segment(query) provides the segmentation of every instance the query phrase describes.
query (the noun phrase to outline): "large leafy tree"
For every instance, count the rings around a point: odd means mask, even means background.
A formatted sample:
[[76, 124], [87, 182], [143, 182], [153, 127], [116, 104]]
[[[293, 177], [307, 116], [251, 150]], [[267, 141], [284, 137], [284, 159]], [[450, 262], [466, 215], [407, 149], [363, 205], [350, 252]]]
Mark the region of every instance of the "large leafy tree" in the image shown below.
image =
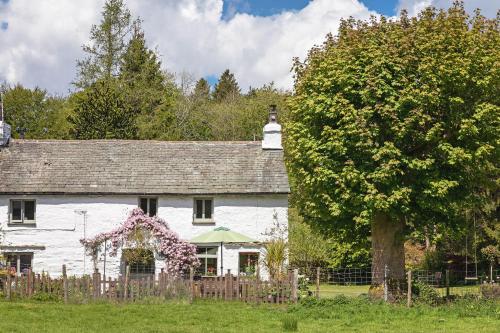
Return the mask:
[[74, 113], [69, 117], [69, 121], [73, 126], [73, 134], [76, 139], [126, 139], [135, 138], [137, 135], [136, 119], [135, 115], [137, 111], [133, 109], [126, 99], [119, 81], [117, 79], [99, 80], [77, 95], [76, 99]]
[[262, 139], [262, 131], [264, 126], [268, 120], [268, 115], [269, 105], [276, 104], [280, 112], [278, 121], [282, 122], [286, 116], [285, 100], [287, 96], [285, 92], [276, 89], [272, 83], [253, 90], [251, 94], [227, 99], [220, 103], [215, 102], [210, 105], [207, 111], [211, 135], [213, 140], [258, 140]]
[[68, 138], [68, 125], [65, 119], [69, 111], [66, 105], [66, 99], [54, 96], [50, 96], [45, 90], [39, 88], [29, 89], [18, 84], [14, 86], [6, 86], [1, 89], [4, 94], [4, 103], [6, 122], [12, 126], [12, 136], [19, 137], [22, 131], [25, 138], [55, 138], [59, 139], [64, 138]]
[[77, 61], [77, 79], [73, 84], [78, 88], [85, 88], [100, 79], [109, 79], [118, 75], [122, 58], [127, 49], [127, 45], [132, 27], [132, 21], [130, 12], [124, 4], [122, 0], [107, 0], [104, 5], [101, 22], [97, 25], [93, 25], [90, 32], [90, 43], [83, 46], [83, 51], [88, 55], [85, 59]]
[[415, 18], [408, 18], [404, 11], [398, 21], [376, 20], [362, 22], [351, 19], [342, 22], [337, 37], [328, 36], [323, 45], [312, 49], [304, 62], [295, 62], [295, 94], [290, 102], [291, 118], [286, 127], [289, 169], [300, 182], [297, 201], [302, 215], [308, 220], [340, 229], [350, 228], [354, 225], [371, 226], [373, 282], [380, 283], [386, 266], [388, 276], [398, 280], [404, 277], [404, 242], [406, 233], [411, 230], [457, 222], [463, 215], [463, 207], [477, 204], [476, 187], [497, 187], [490, 179], [497, 179], [500, 104], [500, 39], [498, 19], [489, 20], [477, 13], [471, 20], [463, 9], [463, 4], [458, 2], [445, 12], [427, 8]]

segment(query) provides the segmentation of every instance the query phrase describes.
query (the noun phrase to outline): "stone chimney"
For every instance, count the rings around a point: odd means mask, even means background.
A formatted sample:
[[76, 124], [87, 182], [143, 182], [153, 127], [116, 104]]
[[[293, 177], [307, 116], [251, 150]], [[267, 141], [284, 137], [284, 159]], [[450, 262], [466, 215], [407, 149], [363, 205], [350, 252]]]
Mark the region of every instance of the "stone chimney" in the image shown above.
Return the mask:
[[281, 134], [281, 126], [277, 122], [277, 112], [276, 105], [270, 105], [269, 118], [269, 122], [265, 126], [263, 131], [263, 135], [262, 148], [266, 149], [283, 150], [281, 139], [282, 135]]

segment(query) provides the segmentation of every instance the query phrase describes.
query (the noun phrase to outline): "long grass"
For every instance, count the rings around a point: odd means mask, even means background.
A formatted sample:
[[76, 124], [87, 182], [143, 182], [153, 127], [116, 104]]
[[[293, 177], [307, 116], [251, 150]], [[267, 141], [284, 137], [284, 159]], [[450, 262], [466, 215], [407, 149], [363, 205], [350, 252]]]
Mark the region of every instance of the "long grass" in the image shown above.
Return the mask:
[[[297, 323], [298, 332], [456, 332], [474, 332], [495, 333], [500, 331], [500, 303], [471, 301], [436, 307], [420, 306], [408, 309], [403, 306], [369, 302], [365, 299], [346, 297], [338, 297], [330, 300], [308, 302], [290, 306], [251, 305], [237, 302], [196, 301], [192, 304], [183, 303], [141, 304], [98, 304], [66, 305], [58, 303], [0, 302], [0, 332], [109, 332], [113, 333], [140, 332], [282, 332]], [[294, 318], [294, 323], [287, 323]]]

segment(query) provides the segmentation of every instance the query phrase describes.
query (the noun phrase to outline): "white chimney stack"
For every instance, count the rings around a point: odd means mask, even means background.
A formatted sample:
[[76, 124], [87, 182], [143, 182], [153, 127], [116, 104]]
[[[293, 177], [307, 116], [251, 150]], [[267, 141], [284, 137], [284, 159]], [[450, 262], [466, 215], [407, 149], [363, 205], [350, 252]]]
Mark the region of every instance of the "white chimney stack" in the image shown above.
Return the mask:
[[265, 149], [270, 149], [281, 150], [283, 149], [281, 139], [281, 126], [277, 122], [277, 114], [276, 105], [271, 105], [269, 113], [269, 122], [265, 126], [263, 131], [263, 135], [262, 148]]

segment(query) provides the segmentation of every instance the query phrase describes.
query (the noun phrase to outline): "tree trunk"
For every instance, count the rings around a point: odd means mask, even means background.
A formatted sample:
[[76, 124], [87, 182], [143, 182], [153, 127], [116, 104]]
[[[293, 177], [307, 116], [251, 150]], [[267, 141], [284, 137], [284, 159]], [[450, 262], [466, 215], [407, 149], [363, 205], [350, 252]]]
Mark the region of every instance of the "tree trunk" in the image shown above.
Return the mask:
[[372, 222], [372, 230], [371, 234], [373, 255], [372, 264], [372, 286], [379, 286], [384, 284], [384, 275], [391, 284], [398, 284], [405, 279], [404, 237], [404, 219], [394, 219], [385, 213], [377, 213]]

